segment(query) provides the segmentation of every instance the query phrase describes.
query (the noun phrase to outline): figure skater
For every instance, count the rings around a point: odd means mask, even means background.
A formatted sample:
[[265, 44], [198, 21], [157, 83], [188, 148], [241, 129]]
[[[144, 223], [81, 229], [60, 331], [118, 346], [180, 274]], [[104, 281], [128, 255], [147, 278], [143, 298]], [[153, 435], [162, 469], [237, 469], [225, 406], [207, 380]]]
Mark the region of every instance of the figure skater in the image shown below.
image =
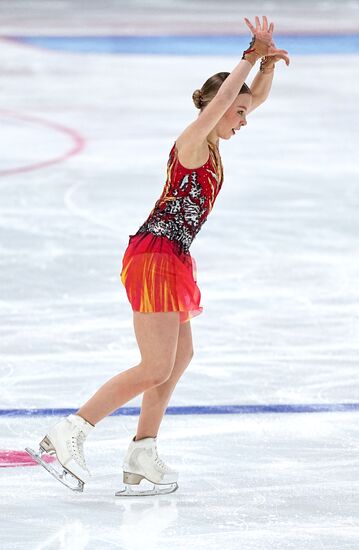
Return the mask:
[[[190, 319], [203, 311], [200, 305], [201, 294], [196, 281], [196, 264], [188, 249], [210, 213], [223, 182], [223, 172], [219, 148], [220, 139], [228, 140], [247, 124], [246, 116], [266, 100], [270, 91], [276, 62], [282, 59], [289, 65], [288, 51], [276, 49], [272, 36], [274, 25], [263, 15], [263, 21], [255, 17], [255, 28], [248, 19], [243, 19], [253, 35], [249, 47], [231, 73], [220, 72], [210, 77], [193, 95], [193, 100], [199, 111], [198, 117], [177, 137], [170, 152], [167, 167], [167, 179], [160, 197], [146, 220], [129, 240], [122, 261], [121, 279], [133, 311], [134, 330], [141, 357], [140, 363], [108, 380], [75, 414], [71, 414], [50, 428], [41, 442], [39, 453], [26, 449], [31, 455], [62, 482], [74, 490], [83, 491], [84, 472], [88, 472], [83, 451], [84, 440], [97, 423], [136, 396], [143, 393], [142, 405], [136, 434], [131, 441], [123, 462], [123, 481], [126, 488], [115, 495], [136, 495], [170, 493], [178, 488], [178, 473], [165, 464], [158, 455], [157, 446], [158, 431], [173, 390], [192, 358], [193, 350]], [[259, 59], [260, 67], [250, 87], [244, 82], [250, 71]], [[46, 458], [46, 454], [55, 454], [61, 469], [57, 470]], [[138, 486], [143, 479], [153, 483], [152, 489], [144, 491]]]

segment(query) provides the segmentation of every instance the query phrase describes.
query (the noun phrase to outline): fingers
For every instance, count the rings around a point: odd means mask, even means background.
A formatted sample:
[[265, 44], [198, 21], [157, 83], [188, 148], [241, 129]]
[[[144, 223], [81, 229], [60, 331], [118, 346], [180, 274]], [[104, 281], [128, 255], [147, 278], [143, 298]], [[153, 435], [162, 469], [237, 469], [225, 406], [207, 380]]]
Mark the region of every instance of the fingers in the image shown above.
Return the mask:
[[288, 56], [288, 52], [284, 50], [276, 50], [274, 51], [270, 51], [265, 55], [272, 57], [279, 56], [283, 58]]
[[288, 67], [289, 63], [290, 65], [290, 60], [288, 56], [286, 55], [285, 50], [276, 50], [276, 52], [274, 53], [269, 53], [268, 52], [267, 57], [273, 57], [275, 62], [280, 59], [283, 59]]
[[247, 25], [253, 34], [257, 34], [259, 32], [263, 32], [272, 34], [274, 29], [274, 24], [272, 21], [268, 27], [268, 20], [266, 16], [262, 16], [263, 22], [261, 26], [260, 19], [258, 16], [255, 16], [255, 23], [256, 27], [255, 28], [251, 22], [245, 16], [244, 20]]
[[282, 56], [277, 56], [284, 60], [287, 66], [290, 64], [290, 60], [288, 56], [284, 55], [280, 55]]
[[276, 55], [280, 53], [288, 54], [288, 51], [284, 50], [285, 49], [280, 49], [274, 48], [273, 49], [272, 44], [270, 44], [270, 48], [269, 51], [267, 55]]
[[263, 18], [263, 28], [262, 30], [264, 31], [272, 34], [274, 29], [274, 24], [275, 23], [271, 22], [268, 28], [268, 20], [266, 16], [262, 16]]
[[244, 18], [245, 21], [247, 25], [251, 31], [254, 36], [255, 33], [255, 29], [251, 22], [246, 18]]

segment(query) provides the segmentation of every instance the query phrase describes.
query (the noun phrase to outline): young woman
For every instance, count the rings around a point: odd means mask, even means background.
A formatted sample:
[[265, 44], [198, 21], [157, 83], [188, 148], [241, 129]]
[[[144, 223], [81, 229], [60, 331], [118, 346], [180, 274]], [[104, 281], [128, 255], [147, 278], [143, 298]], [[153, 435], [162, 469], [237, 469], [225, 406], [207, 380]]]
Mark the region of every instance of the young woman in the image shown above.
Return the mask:
[[[289, 59], [285, 50], [278, 50], [272, 39], [273, 27], [264, 15], [262, 24], [257, 16], [255, 27], [245, 17], [245, 21], [254, 36], [241, 60], [231, 73], [220, 72], [209, 78], [200, 89], [193, 92], [193, 101], [200, 111], [198, 117], [178, 137], [170, 152], [167, 168], [167, 180], [162, 193], [146, 220], [134, 235], [130, 235], [129, 242], [123, 257], [121, 279], [133, 310], [134, 329], [141, 356], [141, 363], [109, 379], [76, 413], [68, 416], [51, 428], [40, 444], [40, 454], [27, 450], [56, 477], [75, 490], [83, 490], [83, 471], [87, 470], [82, 442], [99, 421], [139, 394], [144, 394], [136, 436], [132, 439], [123, 463], [123, 480], [127, 489], [115, 494], [122, 495], [136, 494], [131, 489], [144, 478], [154, 484], [152, 489], [137, 494], [154, 494], [171, 492], [177, 489], [178, 473], [167, 466], [158, 456], [156, 443], [160, 425], [173, 390], [192, 358], [193, 350], [190, 319], [203, 311], [200, 305], [201, 294], [196, 282], [196, 263], [189, 251], [190, 245], [206, 219], [222, 186], [223, 172], [219, 148], [219, 139], [228, 139], [247, 124], [246, 116], [266, 99], [270, 91], [275, 63], [282, 58], [289, 65]], [[261, 58], [260, 69], [249, 88], [244, 82], [253, 66]], [[46, 453], [55, 454], [62, 468], [61, 475], [44, 459]]]

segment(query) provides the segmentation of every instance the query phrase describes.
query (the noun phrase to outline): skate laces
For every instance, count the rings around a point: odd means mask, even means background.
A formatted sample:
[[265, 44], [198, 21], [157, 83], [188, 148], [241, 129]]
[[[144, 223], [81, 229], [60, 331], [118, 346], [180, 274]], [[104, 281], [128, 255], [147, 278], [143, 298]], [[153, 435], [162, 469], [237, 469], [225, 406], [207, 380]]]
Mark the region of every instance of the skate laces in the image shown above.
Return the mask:
[[158, 466], [163, 469], [167, 469], [167, 467], [165, 463], [158, 457], [158, 454], [155, 458], [155, 461]]
[[67, 446], [69, 451], [71, 455], [74, 459], [83, 469], [88, 471], [84, 455], [83, 445], [86, 438], [86, 434], [79, 427], [75, 426], [74, 428], [74, 432], [71, 436], [70, 440], [67, 441]]
[[155, 444], [155, 462], [161, 469], [165, 471], [170, 472], [172, 471], [158, 455], [157, 447]]

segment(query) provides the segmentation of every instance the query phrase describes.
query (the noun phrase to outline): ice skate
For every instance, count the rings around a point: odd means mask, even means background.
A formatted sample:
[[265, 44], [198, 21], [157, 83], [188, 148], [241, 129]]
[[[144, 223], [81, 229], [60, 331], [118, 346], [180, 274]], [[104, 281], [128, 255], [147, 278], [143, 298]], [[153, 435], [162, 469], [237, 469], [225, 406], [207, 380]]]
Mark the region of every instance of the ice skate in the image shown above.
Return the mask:
[[[84, 477], [83, 473], [86, 472], [91, 475], [87, 467], [84, 456], [83, 444], [88, 434], [94, 427], [88, 422], [78, 415], [71, 414], [59, 422], [52, 427], [40, 443], [38, 453], [30, 448], [25, 449], [31, 456], [53, 476], [73, 491], [82, 492], [84, 487]], [[45, 453], [51, 455], [56, 455], [57, 463], [51, 464], [44, 461], [42, 457]]]
[[[123, 463], [123, 482], [126, 488], [115, 493], [116, 496], [142, 496], [164, 494], [172, 493], [178, 489], [178, 473], [169, 467], [158, 457], [157, 446], [157, 438], [147, 437], [136, 442], [134, 437], [130, 444]], [[142, 481], [142, 485], [148, 485], [153, 488], [138, 487]], [[139, 488], [134, 490], [134, 486]]]

